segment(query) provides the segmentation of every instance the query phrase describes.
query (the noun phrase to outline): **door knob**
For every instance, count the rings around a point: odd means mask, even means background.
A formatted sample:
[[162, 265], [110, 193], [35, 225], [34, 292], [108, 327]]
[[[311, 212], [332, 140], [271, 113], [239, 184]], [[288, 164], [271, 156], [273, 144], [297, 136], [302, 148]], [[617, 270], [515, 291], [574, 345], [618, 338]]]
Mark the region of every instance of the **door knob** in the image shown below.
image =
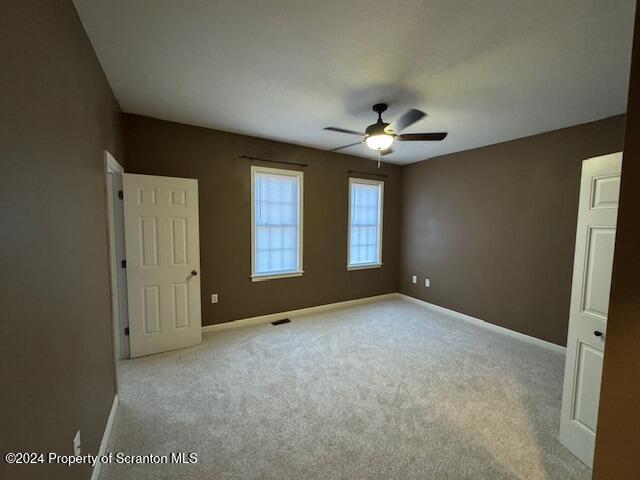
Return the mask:
[[604, 334], [600, 331], [597, 330], [593, 332], [596, 337], [600, 337]]
[[191, 273], [192, 276], [195, 276], [199, 273], [195, 270], [192, 270]]

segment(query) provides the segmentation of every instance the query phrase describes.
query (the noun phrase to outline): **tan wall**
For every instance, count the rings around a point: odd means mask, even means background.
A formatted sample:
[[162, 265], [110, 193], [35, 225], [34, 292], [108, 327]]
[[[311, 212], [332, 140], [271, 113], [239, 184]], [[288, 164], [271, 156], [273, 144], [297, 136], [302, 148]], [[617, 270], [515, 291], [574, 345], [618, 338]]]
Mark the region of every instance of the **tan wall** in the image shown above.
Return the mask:
[[[121, 154], [119, 138], [120, 112], [70, 0], [29, 0], [3, 3], [0, 19], [0, 88], [2, 92], [0, 114], [2, 172], [0, 176], [0, 257], [2, 317], [0, 323], [1, 380], [0, 451], [72, 453], [72, 442], [77, 429], [81, 429], [84, 453], [96, 453], [114, 397], [114, 379], [103, 163], [103, 148], [108, 148], [119, 158]], [[89, 478], [90, 467], [10, 466], [0, 461], [0, 478]]]
[[628, 119], [623, 160], [622, 178], [609, 315], [606, 336], [606, 344], [593, 476], [594, 480], [615, 480], [640, 478], [640, 389], [640, 8], [636, 8], [635, 34], [628, 108]]
[[[202, 319], [204, 325], [396, 291], [399, 255], [400, 167], [385, 164], [379, 171], [374, 161], [299, 146], [131, 115], [125, 115], [125, 142], [128, 172], [199, 179], [200, 240], [202, 284]], [[304, 170], [304, 275], [300, 277], [251, 283], [250, 202], [250, 162], [239, 155], [245, 155], [309, 164]], [[389, 174], [385, 181], [383, 259], [383, 268], [347, 272], [348, 174], [349, 169]], [[219, 293], [219, 304], [210, 304], [210, 293]]]
[[[582, 159], [622, 150], [624, 131], [624, 115], [613, 118], [423, 161], [403, 168], [403, 212], [401, 248], [402, 254], [399, 289], [406, 294], [529, 335], [561, 345], [566, 344], [581, 163]], [[418, 286], [410, 283], [412, 273], [420, 276]], [[431, 288], [424, 288], [424, 276], [431, 278]]]

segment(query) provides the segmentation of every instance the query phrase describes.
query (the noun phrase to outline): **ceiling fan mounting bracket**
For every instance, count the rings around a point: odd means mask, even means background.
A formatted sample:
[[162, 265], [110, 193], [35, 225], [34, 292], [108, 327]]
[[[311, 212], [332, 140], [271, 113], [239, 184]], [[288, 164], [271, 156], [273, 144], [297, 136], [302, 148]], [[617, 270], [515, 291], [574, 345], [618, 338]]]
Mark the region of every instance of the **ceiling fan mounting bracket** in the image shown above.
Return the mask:
[[380, 114], [387, 110], [388, 109], [388, 105], [384, 103], [379, 103], [374, 105], [373, 105], [372, 109], [379, 114]]

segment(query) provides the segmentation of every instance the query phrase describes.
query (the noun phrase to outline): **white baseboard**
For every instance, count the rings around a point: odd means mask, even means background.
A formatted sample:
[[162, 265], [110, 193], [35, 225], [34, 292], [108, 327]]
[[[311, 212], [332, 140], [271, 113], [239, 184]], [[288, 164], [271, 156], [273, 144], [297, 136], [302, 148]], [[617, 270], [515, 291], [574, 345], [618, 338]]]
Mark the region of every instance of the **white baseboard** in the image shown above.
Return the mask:
[[299, 309], [269, 314], [242, 319], [224, 323], [204, 326], [202, 328], [202, 333], [209, 333], [224, 330], [269, 323], [284, 318], [290, 318], [368, 303], [394, 298], [399, 298], [447, 315], [532, 344], [560, 353], [565, 353], [566, 348], [525, 334], [508, 329], [456, 311], [452, 310], [400, 293], [391, 293], [374, 296]]
[[396, 297], [397, 293], [389, 293], [380, 295], [339, 302], [294, 310], [258, 316], [218, 324], [203, 326], [202, 333], [208, 333], [235, 328], [264, 324], [285, 318], [289, 318], [341, 308], [362, 304], [374, 302]]
[[[100, 457], [104, 455], [106, 451], [107, 446], [110, 436], [112, 427], [115, 417], [119, 401], [119, 395], [115, 394], [111, 409], [104, 432], [102, 438], [97, 456]], [[101, 462], [96, 462], [91, 476], [91, 480], [97, 480], [99, 476], [100, 472]]]
[[491, 330], [547, 349], [564, 354], [567, 351], [565, 347], [549, 342], [518, 332], [493, 324], [471, 316], [448, 309], [398, 292], [397, 296], [411, 302], [433, 310], [453, 317]]

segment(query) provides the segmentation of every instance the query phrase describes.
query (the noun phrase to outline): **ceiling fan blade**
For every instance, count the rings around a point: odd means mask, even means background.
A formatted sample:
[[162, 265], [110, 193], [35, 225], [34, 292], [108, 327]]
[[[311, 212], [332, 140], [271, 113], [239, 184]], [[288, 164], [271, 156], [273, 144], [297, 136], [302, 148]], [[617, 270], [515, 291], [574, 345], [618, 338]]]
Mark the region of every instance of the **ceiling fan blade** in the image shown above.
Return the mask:
[[447, 132], [439, 132], [435, 133], [422, 133], [408, 134], [399, 135], [395, 138], [400, 141], [438, 141], [442, 140], [447, 136]]
[[361, 141], [342, 146], [329, 150], [330, 151], [337, 151], [350, 147], [363, 143], [364, 142]]
[[325, 127], [324, 130], [332, 131], [336, 132], [349, 134], [356, 135], [363, 137], [364, 137], [365, 134], [360, 132], [334, 127]]
[[395, 121], [388, 126], [387, 129], [395, 133], [398, 133], [413, 124], [425, 117], [426, 113], [416, 109], [411, 109], [404, 114]]
[[381, 155], [384, 156], [388, 155], [394, 152], [393, 148], [390, 147], [385, 150], [381, 151]]

